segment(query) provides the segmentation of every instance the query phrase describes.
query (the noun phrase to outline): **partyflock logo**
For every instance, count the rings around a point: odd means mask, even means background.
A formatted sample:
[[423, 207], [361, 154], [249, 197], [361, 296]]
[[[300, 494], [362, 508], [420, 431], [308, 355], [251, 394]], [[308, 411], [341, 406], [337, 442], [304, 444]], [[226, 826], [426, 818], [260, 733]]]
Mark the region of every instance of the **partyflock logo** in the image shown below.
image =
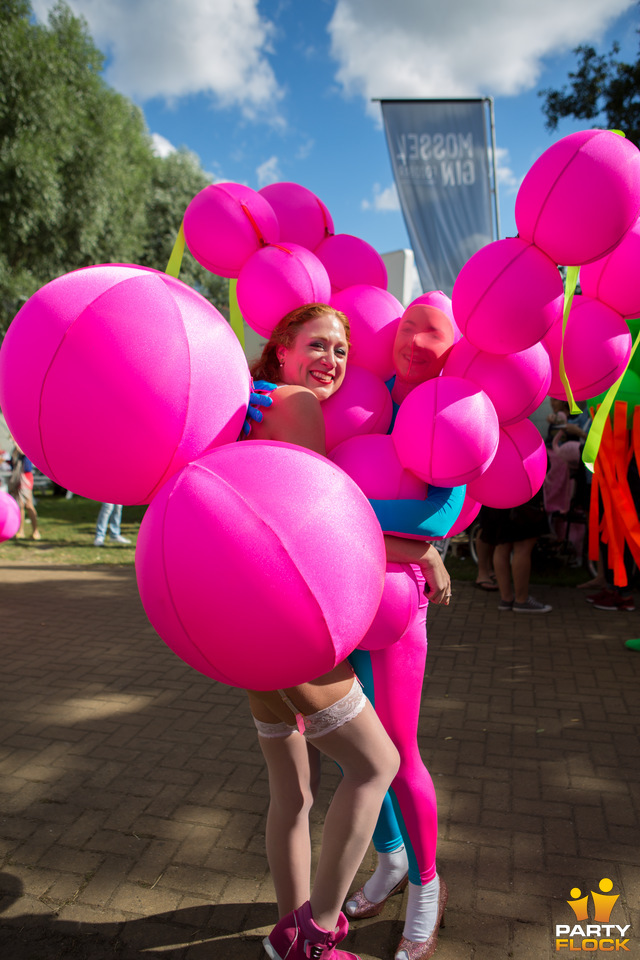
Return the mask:
[[578, 887], [571, 889], [572, 900], [566, 901], [575, 915], [576, 924], [555, 924], [555, 951], [566, 949], [570, 951], [629, 951], [627, 934], [630, 928], [630, 924], [622, 925], [610, 922], [614, 906], [619, 898], [619, 894], [610, 894], [614, 884], [609, 878], [603, 878], [599, 883], [599, 892], [590, 891], [594, 910], [593, 920], [589, 919], [589, 894], [583, 895]]

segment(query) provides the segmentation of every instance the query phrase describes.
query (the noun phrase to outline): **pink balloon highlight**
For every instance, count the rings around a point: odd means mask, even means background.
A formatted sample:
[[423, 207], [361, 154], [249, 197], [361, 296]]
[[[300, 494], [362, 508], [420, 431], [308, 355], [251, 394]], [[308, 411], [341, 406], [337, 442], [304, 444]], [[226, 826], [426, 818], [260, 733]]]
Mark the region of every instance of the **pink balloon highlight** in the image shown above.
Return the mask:
[[164, 486], [143, 517], [136, 549], [136, 570], [141, 599], [150, 621], [165, 643], [184, 661], [202, 673], [233, 686], [264, 690], [293, 686], [321, 675], [346, 658], [370, 627], [381, 597], [385, 565], [384, 539], [373, 510], [354, 482], [325, 458], [296, 446], [268, 441], [247, 441], [220, 447], [184, 468]]
[[326, 450], [330, 451], [348, 438], [363, 434], [377, 433], [386, 434], [392, 419], [392, 403], [390, 394], [384, 382], [378, 377], [365, 368], [351, 364], [347, 366], [344, 380], [340, 388], [320, 405], [324, 417]]
[[20, 528], [21, 520], [21, 515], [20, 508], [17, 502], [8, 492], [0, 491], [0, 543], [13, 538]]
[[398, 457], [403, 466], [427, 482], [439, 486], [455, 486], [470, 482], [480, 476], [488, 467], [495, 455], [498, 444], [499, 426], [496, 411], [486, 393], [470, 381], [461, 378], [442, 376], [417, 386], [404, 400], [397, 414], [392, 436]]
[[477, 479], [468, 485], [468, 495], [483, 505], [498, 508], [511, 508], [525, 503], [540, 490], [545, 477], [547, 466], [547, 452], [543, 439], [531, 420], [523, 420], [517, 423], [500, 428], [500, 438], [496, 455], [487, 470]]
[[222, 277], [237, 278], [244, 263], [265, 243], [276, 243], [280, 238], [279, 225], [275, 213], [267, 200], [256, 191], [237, 183], [220, 183], [207, 186], [195, 196], [188, 206], [184, 218], [184, 229], [186, 244], [197, 261], [209, 271]]
[[549, 147], [530, 168], [519, 189], [515, 205], [515, 215], [519, 236], [540, 248], [556, 263], [566, 265], [582, 265], [604, 257], [617, 245], [636, 220], [640, 211], [640, 151], [631, 141], [610, 131], [591, 129], [570, 134]]
[[[564, 343], [564, 360], [566, 373], [575, 400], [586, 400], [606, 390], [622, 375], [628, 364], [632, 345], [632, 338], [626, 322], [619, 314], [599, 301], [583, 295], [575, 295], [567, 322]], [[551, 358], [552, 377], [548, 392], [553, 398], [566, 399], [566, 392], [561, 380], [559, 364], [562, 341], [562, 322], [560, 321], [549, 331], [544, 342]]]
[[148, 503], [161, 484], [174, 472], [215, 445], [234, 441], [240, 432], [248, 404], [250, 377], [244, 354], [228, 323], [206, 299], [182, 282], [160, 272], [132, 265], [99, 265], [70, 273], [51, 281], [30, 298], [12, 322], [0, 351], [0, 404], [14, 438], [39, 469], [62, 486], [90, 499], [121, 504]]
[[330, 213], [323, 201], [314, 193], [300, 184], [289, 182], [279, 182], [263, 187], [259, 192], [268, 202], [274, 210], [279, 223], [281, 240], [298, 244], [314, 251], [324, 238], [334, 233], [334, 224]]
[[345, 313], [351, 325], [351, 345], [349, 362], [366, 368], [385, 381], [391, 378], [394, 372], [392, 352], [395, 335], [400, 317], [404, 309], [400, 301], [387, 291], [371, 285], [357, 284], [332, 295], [330, 302], [335, 309]]
[[326, 268], [331, 282], [333, 292], [358, 284], [372, 285], [386, 290], [388, 281], [386, 268], [382, 258], [375, 248], [360, 238], [346, 234], [337, 234], [326, 237], [313, 251]]
[[240, 272], [236, 292], [240, 310], [246, 323], [260, 335], [268, 339], [277, 323], [290, 311], [305, 304], [316, 302], [328, 303], [331, 295], [331, 284], [325, 268], [315, 255], [306, 248], [294, 243], [281, 243], [263, 247], [248, 260]]
[[521, 352], [502, 356], [479, 350], [464, 338], [455, 345], [445, 363], [443, 375], [467, 378], [486, 392], [494, 406], [501, 425], [509, 425], [527, 417], [538, 408], [548, 394], [551, 377], [551, 366], [548, 352], [540, 342]]
[[509, 354], [523, 351], [540, 341], [562, 313], [564, 298], [562, 279], [555, 263], [533, 245], [517, 238], [508, 238], [488, 244], [470, 258], [460, 272], [454, 285], [452, 296], [453, 309], [457, 322], [465, 337], [477, 348], [494, 354]]

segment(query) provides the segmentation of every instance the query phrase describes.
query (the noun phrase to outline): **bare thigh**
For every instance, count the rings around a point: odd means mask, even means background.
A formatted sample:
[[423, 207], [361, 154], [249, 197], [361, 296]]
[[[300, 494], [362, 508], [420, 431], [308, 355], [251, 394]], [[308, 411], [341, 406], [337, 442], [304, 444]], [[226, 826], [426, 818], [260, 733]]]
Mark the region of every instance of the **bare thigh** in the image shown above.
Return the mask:
[[[300, 713], [307, 716], [329, 707], [348, 694], [353, 684], [354, 674], [352, 668], [347, 662], [343, 662], [328, 673], [312, 681], [293, 687], [285, 688], [285, 693]], [[283, 721], [294, 726], [296, 722], [294, 715], [277, 691], [247, 691], [253, 715], [259, 720], [268, 723]]]

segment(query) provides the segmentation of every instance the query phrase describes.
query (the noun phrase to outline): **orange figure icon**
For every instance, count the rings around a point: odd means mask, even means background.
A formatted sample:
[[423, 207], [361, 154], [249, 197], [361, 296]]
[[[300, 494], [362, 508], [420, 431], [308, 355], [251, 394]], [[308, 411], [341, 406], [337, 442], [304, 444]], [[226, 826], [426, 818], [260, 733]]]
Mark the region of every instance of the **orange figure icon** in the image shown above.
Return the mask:
[[587, 905], [588, 901], [588, 895], [586, 895], [580, 899], [581, 895], [581, 890], [578, 888], [574, 888], [570, 891], [570, 895], [576, 899], [567, 902], [574, 912], [578, 922], [588, 919]]
[[601, 893], [591, 891], [595, 907], [595, 914], [594, 921], [597, 923], [608, 923], [614, 905], [619, 897], [619, 895], [607, 895], [613, 887], [613, 882], [608, 878], [604, 878], [599, 882], [599, 886]]

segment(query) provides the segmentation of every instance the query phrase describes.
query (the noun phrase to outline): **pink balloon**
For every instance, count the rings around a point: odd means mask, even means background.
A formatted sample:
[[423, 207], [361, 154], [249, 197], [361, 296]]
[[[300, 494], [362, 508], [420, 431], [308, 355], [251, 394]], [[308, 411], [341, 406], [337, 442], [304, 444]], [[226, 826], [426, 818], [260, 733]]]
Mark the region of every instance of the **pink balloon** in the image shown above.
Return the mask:
[[385, 434], [389, 428], [392, 418], [392, 403], [389, 391], [382, 380], [365, 368], [351, 364], [347, 366], [345, 377], [340, 388], [322, 403], [321, 407], [324, 418], [326, 449], [330, 451], [344, 440], [360, 434], [380, 433]]
[[627, 232], [620, 243], [604, 258], [583, 266], [580, 271], [580, 284], [583, 293], [606, 304], [626, 319], [640, 317], [640, 274], [638, 270], [640, 259], [640, 221], [636, 221], [632, 228]]
[[279, 182], [263, 187], [259, 192], [269, 203], [276, 213], [280, 228], [280, 238], [284, 241], [298, 244], [310, 250], [315, 250], [322, 240], [334, 232], [333, 220], [325, 204], [311, 191], [300, 184], [288, 182]]
[[384, 543], [380, 527], [368, 502], [348, 476], [323, 457], [294, 445], [264, 441], [248, 441], [220, 447], [186, 467], [166, 484], [148, 508], [141, 525], [136, 552], [136, 570], [141, 598], [149, 619], [166, 644], [187, 663], [204, 674], [231, 685], [260, 690], [291, 687], [321, 675], [346, 658], [369, 628], [381, 597], [385, 564]]
[[420, 295], [409, 304], [409, 307], [418, 304], [423, 304], [433, 306], [443, 311], [448, 317], [452, 324], [454, 332], [454, 343], [456, 343], [461, 339], [463, 335], [456, 322], [453, 312], [452, 302], [450, 298], [441, 291], [430, 291]]
[[294, 243], [281, 243], [264, 247], [250, 257], [240, 272], [236, 292], [240, 310], [248, 325], [259, 334], [268, 339], [277, 323], [290, 311], [305, 304], [316, 302], [328, 303], [331, 291], [330, 280], [324, 267], [315, 255], [304, 247]]
[[384, 587], [381, 600], [373, 622], [358, 646], [359, 649], [374, 650], [386, 647], [399, 640], [413, 621], [418, 611], [418, 598], [420, 592], [417, 588], [416, 575], [410, 565], [404, 564], [388, 563], [384, 580]]
[[454, 284], [452, 300], [456, 320], [465, 337], [475, 346], [490, 353], [507, 354], [525, 350], [540, 340], [562, 313], [564, 298], [563, 282], [556, 265], [537, 248], [517, 238], [509, 238], [488, 244], [473, 255], [461, 270]]
[[519, 235], [526, 241], [534, 243], [558, 264], [571, 265], [585, 264], [607, 255], [620, 241], [636, 220], [640, 211], [640, 152], [632, 142], [610, 131], [591, 129], [570, 134], [554, 144], [542, 154], [529, 170], [519, 189], [515, 205], [515, 217]]
[[483, 389], [493, 403], [501, 425], [507, 425], [528, 417], [543, 401], [547, 395], [551, 377], [551, 367], [548, 352], [540, 342], [521, 352], [502, 356], [479, 350], [464, 338], [454, 346], [444, 365], [443, 375], [467, 378]]
[[8, 493], [4, 491], [0, 491], [0, 543], [13, 538], [19, 529], [21, 522], [21, 513], [20, 508], [16, 500]]
[[[575, 295], [567, 322], [564, 344], [564, 357], [565, 369], [573, 395], [576, 400], [586, 400], [606, 390], [622, 375], [628, 364], [632, 345], [632, 338], [627, 324], [619, 314], [599, 301], [583, 295]], [[552, 377], [548, 392], [550, 396], [559, 399], [566, 399], [566, 393], [560, 377], [559, 363], [562, 340], [562, 321], [558, 321], [549, 332], [544, 341], [551, 359]]]
[[204, 297], [182, 282], [156, 270], [130, 265], [100, 265], [69, 273], [50, 282], [34, 294], [13, 320], [0, 351], [0, 403], [10, 431], [31, 460], [51, 479], [74, 492], [98, 501], [127, 504], [148, 502], [167, 477], [215, 445], [234, 441], [243, 426], [251, 382], [244, 354], [228, 323]]
[[237, 278], [244, 263], [265, 243], [277, 242], [280, 235], [276, 215], [268, 201], [256, 191], [237, 183], [219, 183], [206, 187], [195, 196], [188, 206], [184, 216], [184, 229], [186, 244], [197, 261], [214, 274], [225, 277]]
[[399, 319], [403, 312], [403, 306], [390, 292], [371, 285], [356, 284], [332, 295], [330, 302], [334, 308], [345, 313], [349, 320], [351, 328], [351, 346], [349, 359], [351, 363], [364, 367], [385, 381], [391, 378], [394, 372], [392, 355], [393, 343]]
[[330, 459], [345, 471], [356, 482], [368, 499], [413, 499], [424, 500], [427, 494], [427, 484], [411, 472], [403, 467], [399, 459], [391, 436], [376, 434], [368, 434], [350, 438], [339, 445], [331, 452]]
[[388, 281], [386, 268], [382, 258], [375, 248], [362, 239], [346, 234], [336, 234], [327, 237], [315, 248], [314, 253], [324, 265], [330, 278], [333, 292], [358, 284], [372, 285], [386, 290]]
[[486, 393], [470, 381], [459, 378], [442, 376], [418, 385], [403, 401], [397, 415], [392, 435], [398, 457], [403, 466], [428, 482], [437, 486], [455, 486], [470, 482], [486, 470], [497, 450], [499, 425], [495, 410]]
[[542, 437], [532, 422], [526, 419], [517, 423], [500, 428], [500, 439], [495, 457], [486, 471], [477, 479], [468, 485], [468, 495], [483, 505], [498, 508], [510, 508], [527, 502], [541, 488], [547, 469], [547, 451]]
[[458, 518], [445, 537], [452, 537], [465, 530], [476, 518], [481, 508], [481, 504], [475, 500], [467, 493], [463, 502], [462, 508]]

